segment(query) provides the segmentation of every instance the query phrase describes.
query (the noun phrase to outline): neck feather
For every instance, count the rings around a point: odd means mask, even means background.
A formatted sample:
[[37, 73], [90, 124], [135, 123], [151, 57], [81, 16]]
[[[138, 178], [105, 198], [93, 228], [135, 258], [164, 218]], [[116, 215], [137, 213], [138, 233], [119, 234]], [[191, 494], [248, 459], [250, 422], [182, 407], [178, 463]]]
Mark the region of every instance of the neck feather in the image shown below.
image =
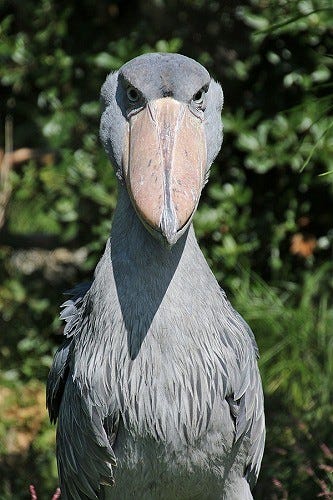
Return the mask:
[[164, 245], [149, 233], [137, 216], [125, 188], [121, 186], [119, 190], [118, 202], [113, 221], [111, 235], [104, 254], [96, 270], [94, 287], [96, 300], [95, 307], [99, 302], [108, 310], [119, 311], [125, 329], [128, 333], [128, 343], [131, 357], [135, 358], [139, 351], [142, 341], [153, 324], [158, 329], [172, 329], [175, 323], [186, 322], [186, 318], [197, 315], [201, 315], [211, 306], [207, 302], [207, 292], [212, 296], [220, 296], [221, 291], [205, 260], [196, 240], [192, 225], [171, 248]]
[[133, 207], [126, 190], [121, 184], [119, 188], [118, 202], [113, 221], [111, 233], [111, 254], [113, 267], [118, 266], [122, 267], [122, 271], [125, 272], [127, 265], [131, 272], [137, 271], [150, 269], [147, 278], [156, 276], [159, 280], [162, 274], [166, 277], [172, 278], [171, 274], [175, 272], [177, 268], [189, 252], [201, 254], [192, 227], [171, 247], [151, 235], [140, 220]]

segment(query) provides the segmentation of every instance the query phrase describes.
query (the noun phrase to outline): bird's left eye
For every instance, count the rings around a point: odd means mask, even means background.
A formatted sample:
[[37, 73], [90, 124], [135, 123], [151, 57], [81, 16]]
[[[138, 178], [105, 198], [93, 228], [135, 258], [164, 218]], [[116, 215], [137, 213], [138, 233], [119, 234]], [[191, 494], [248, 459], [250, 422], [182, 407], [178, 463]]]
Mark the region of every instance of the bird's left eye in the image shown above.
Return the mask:
[[132, 103], [134, 103], [138, 101], [140, 97], [139, 91], [133, 87], [132, 88], [131, 86], [127, 88], [127, 92], [126, 90], [128, 100]]
[[203, 103], [204, 95], [205, 93], [203, 89], [200, 89], [193, 97], [193, 102], [197, 104], [201, 104]]

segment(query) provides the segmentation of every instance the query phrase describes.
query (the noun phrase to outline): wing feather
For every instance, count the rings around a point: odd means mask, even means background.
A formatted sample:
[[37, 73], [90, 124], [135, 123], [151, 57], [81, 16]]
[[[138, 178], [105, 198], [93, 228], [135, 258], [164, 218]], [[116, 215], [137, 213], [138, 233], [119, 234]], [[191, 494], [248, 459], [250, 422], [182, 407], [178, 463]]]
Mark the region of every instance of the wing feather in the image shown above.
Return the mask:
[[116, 464], [116, 458], [103, 425], [105, 418], [102, 407], [89, 407], [89, 403], [82, 397], [81, 392], [75, 381], [70, 377], [67, 382], [63, 396], [63, 403], [60, 408], [57, 435], [57, 454], [61, 491], [66, 493], [64, 498], [73, 499], [81, 499], [87, 497], [93, 499], [99, 499], [101, 484], [110, 486], [114, 485], [113, 468]]
[[[85, 398], [81, 389], [73, 378], [71, 371], [71, 364], [76, 341], [85, 323], [84, 312], [84, 299], [91, 285], [90, 283], [83, 283], [66, 293], [73, 297], [63, 303], [60, 316], [66, 323], [64, 330], [65, 340], [56, 353], [47, 381], [47, 404], [51, 422], [58, 421], [57, 436], [57, 454], [58, 466], [62, 496], [68, 500], [99, 499], [101, 484], [110, 486], [114, 484], [113, 471], [116, 461], [112, 446], [117, 430], [119, 417], [105, 414], [105, 408], [92, 404], [89, 398]], [[113, 422], [112, 435], [108, 437], [104, 424], [106, 420]]]
[[245, 341], [242, 349], [238, 354], [238, 376], [234, 379], [239, 381], [233, 389], [233, 394], [228, 396], [227, 400], [229, 404], [230, 410], [235, 420], [235, 440], [236, 444], [245, 434], [249, 437], [250, 443], [245, 466], [244, 474], [251, 488], [255, 485], [259, 474], [265, 443], [265, 431], [264, 400], [260, 375], [257, 363], [259, 353], [253, 332], [241, 316], [234, 309], [235, 319], [244, 334]]
[[92, 283], [81, 283], [65, 294], [73, 297], [62, 304], [63, 309], [60, 314], [60, 318], [65, 320], [66, 324], [64, 330], [65, 340], [56, 353], [48, 376], [46, 392], [46, 397], [47, 405], [51, 422], [55, 423], [58, 417], [62, 397], [69, 372], [71, 356], [74, 346], [74, 339], [80, 316], [80, 310], [85, 296]]

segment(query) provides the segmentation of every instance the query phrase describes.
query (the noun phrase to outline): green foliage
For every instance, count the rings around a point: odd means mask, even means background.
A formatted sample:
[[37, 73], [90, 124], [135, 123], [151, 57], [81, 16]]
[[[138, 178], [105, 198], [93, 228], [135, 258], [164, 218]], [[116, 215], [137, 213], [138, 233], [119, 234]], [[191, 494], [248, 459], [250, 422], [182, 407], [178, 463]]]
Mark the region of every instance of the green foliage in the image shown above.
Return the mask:
[[9, 383], [0, 379], [2, 383], [0, 395], [1, 401], [0, 442], [0, 458], [2, 482], [1, 487], [1, 499], [6, 500], [28, 498], [28, 489], [30, 484], [34, 484], [39, 492], [46, 498], [51, 498], [51, 494], [57, 483], [56, 463], [54, 450], [55, 444], [55, 433], [47, 418], [44, 402], [44, 384], [33, 379], [24, 385], [13, 382]]
[[300, 287], [292, 283], [286, 283], [284, 287], [277, 290], [256, 278], [244, 273], [233, 291], [235, 304], [247, 319], [255, 332], [262, 351], [260, 366], [265, 388], [265, 393], [269, 396], [283, 396], [284, 404], [293, 407], [293, 414], [306, 420], [315, 418], [318, 422], [330, 417], [333, 387], [330, 381], [333, 379], [333, 310], [330, 305], [333, 281], [327, 279], [328, 272], [331, 272], [331, 266], [326, 265], [315, 273], [305, 273]]
[[[303, 498], [332, 495], [332, 484], [327, 472], [333, 463], [324, 445], [332, 435], [333, 317], [332, 290], [333, 205], [332, 42], [333, 9], [330, 0], [236, 0], [232, 3], [201, 0], [134, 2], [129, 9], [127, 2], [28, 0], [0, 4], [0, 114], [3, 123], [12, 116], [14, 148], [30, 147], [36, 152], [27, 162], [15, 164], [9, 176], [11, 188], [4, 227], [0, 228], [0, 337], [1, 379], [0, 405], [9, 400], [19, 410], [19, 394], [29, 394], [21, 399], [24, 409], [39, 399], [53, 353], [61, 340], [62, 327], [57, 316], [62, 292], [78, 281], [90, 279], [109, 232], [111, 218], [116, 202], [116, 181], [98, 138], [99, 105], [98, 92], [107, 74], [131, 58], [149, 51], [181, 52], [202, 62], [222, 84], [226, 98], [223, 114], [225, 137], [222, 152], [212, 169], [210, 182], [205, 190], [194, 222], [200, 243], [215, 274], [255, 332], [261, 352], [260, 364], [265, 389], [268, 423], [268, 444], [256, 498]], [[54, 434], [44, 417], [36, 422], [36, 428], [23, 448], [11, 449], [5, 438], [14, 424], [9, 413], [0, 422], [0, 471], [5, 480], [0, 486], [0, 498], [25, 498], [29, 481], [34, 482], [41, 497], [50, 498], [56, 483], [53, 442]], [[2, 133], [0, 147], [4, 149], [5, 139]]]

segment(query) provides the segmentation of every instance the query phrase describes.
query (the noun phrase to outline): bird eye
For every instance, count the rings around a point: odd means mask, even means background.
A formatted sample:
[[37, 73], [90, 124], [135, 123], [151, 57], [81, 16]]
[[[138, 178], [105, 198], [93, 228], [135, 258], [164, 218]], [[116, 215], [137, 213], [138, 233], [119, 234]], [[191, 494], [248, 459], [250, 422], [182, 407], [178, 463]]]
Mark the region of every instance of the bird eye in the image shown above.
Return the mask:
[[128, 87], [126, 93], [127, 93], [127, 97], [130, 102], [134, 103], [138, 101], [140, 97], [138, 90], [133, 87], [129, 86], [131, 87]]
[[200, 89], [193, 97], [193, 101], [197, 104], [202, 104], [203, 102], [204, 97], [204, 93], [205, 93], [203, 89]]

